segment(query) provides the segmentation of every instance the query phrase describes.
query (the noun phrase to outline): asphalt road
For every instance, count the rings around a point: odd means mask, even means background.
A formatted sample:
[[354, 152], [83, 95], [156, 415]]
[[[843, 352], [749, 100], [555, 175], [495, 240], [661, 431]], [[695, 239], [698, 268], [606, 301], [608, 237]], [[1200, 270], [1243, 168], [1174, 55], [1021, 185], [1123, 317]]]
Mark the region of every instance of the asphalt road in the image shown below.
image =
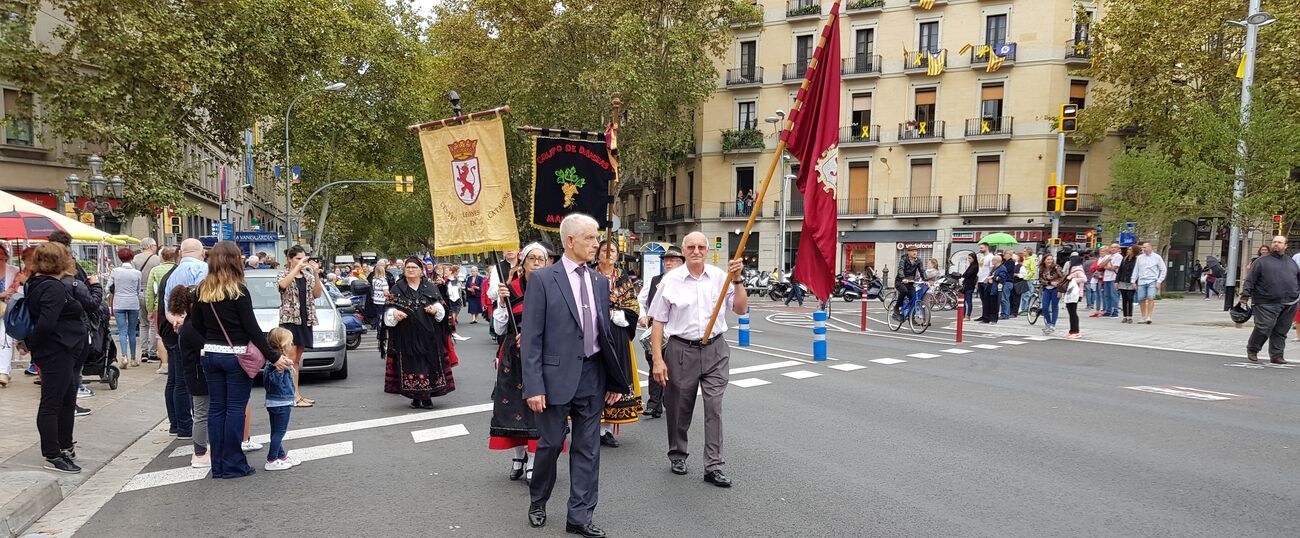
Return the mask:
[[[831, 361], [813, 364], [806, 311], [788, 311], [762, 299], [754, 302], [752, 347], [733, 349], [731, 368], [751, 368], [732, 375], [724, 409], [727, 470], [737, 486], [725, 491], [702, 482], [702, 418], [696, 413], [690, 476], [668, 473], [663, 419], [643, 421], [623, 429], [621, 448], [604, 450], [597, 524], [617, 536], [1300, 536], [1300, 480], [1295, 453], [1300, 447], [1298, 368], [1248, 368], [1229, 358], [1059, 340], [1037, 341], [976, 331], [956, 346], [943, 318], [921, 338], [874, 321], [868, 334], [855, 332], [859, 306], [836, 303], [828, 339]], [[483, 412], [492, 388], [492, 347], [483, 323], [464, 326], [454, 393], [435, 400], [437, 411], [410, 411], [404, 398], [382, 393], [383, 366], [370, 338], [351, 356], [351, 377], [345, 381], [309, 380], [304, 393], [318, 400], [316, 408], [293, 410], [290, 447], [327, 455], [286, 472], [261, 471], [264, 452], [249, 454], [258, 474], [240, 480], [195, 479], [133, 489], [188, 465], [188, 457], [168, 457], [182, 442], [163, 445], [124, 492], [113, 494], [76, 535], [97, 537], [202, 536], [562, 536], [567, 463], [562, 463], [548, 527], [538, 530], [526, 525], [527, 486], [506, 480], [510, 456], [486, 449], [489, 413]], [[267, 433], [266, 413], [255, 407], [254, 434]], [[411, 432], [438, 429], [420, 436], [441, 438], [416, 443]], [[358, 429], [355, 422], [399, 416]]]

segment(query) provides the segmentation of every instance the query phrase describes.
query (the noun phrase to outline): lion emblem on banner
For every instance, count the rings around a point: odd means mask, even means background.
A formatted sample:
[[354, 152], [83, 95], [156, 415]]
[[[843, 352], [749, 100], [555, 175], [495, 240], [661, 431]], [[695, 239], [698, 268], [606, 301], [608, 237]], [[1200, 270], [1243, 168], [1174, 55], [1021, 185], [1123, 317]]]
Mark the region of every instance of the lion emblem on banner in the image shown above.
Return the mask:
[[816, 168], [818, 172], [818, 181], [825, 191], [833, 194], [837, 188], [838, 176], [838, 145], [832, 145], [824, 151], [817, 161]]
[[451, 154], [453, 159], [451, 163], [452, 170], [453, 190], [464, 204], [471, 205], [475, 203], [481, 191], [479, 160], [475, 157], [478, 140], [467, 139], [465, 140], [457, 140], [448, 145]]

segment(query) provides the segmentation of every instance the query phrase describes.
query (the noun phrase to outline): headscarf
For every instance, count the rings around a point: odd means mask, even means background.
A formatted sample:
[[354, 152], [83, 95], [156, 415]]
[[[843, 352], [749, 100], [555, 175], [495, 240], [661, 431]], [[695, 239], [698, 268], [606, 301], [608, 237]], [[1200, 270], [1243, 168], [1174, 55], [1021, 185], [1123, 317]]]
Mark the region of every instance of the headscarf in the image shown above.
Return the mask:
[[527, 245], [521, 249], [519, 255], [520, 259], [526, 258], [531, 251], [537, 250], [541, 251], [543, 255], [550, 257], [550, 251], [539, 242], [534, 242]]

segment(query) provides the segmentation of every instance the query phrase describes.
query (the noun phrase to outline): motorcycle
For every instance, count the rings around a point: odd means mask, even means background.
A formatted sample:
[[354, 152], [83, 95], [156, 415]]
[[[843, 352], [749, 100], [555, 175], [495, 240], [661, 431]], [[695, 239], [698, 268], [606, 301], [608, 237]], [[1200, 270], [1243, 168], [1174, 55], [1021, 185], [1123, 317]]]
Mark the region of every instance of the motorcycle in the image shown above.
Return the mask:
[[866, 299], [882, 299], [882, 293], [885, 289], [881, 279], [873, 274], [868, 274], [863, 276], [860, 282], [859, 287], [863, 289]]
[[840, 296], [847, 302], [851, 302], [863, 298], [863, 289], [858, 283], [847, 277], [842, 274], [837, 280], [836, 287], [841, 290]]

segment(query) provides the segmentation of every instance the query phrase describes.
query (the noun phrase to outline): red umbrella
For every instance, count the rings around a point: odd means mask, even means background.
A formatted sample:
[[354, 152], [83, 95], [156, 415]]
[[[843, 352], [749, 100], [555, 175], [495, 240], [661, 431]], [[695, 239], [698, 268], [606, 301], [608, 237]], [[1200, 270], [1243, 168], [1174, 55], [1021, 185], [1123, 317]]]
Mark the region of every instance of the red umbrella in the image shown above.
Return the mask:
[[64, 231], [64, 228], [48, 217], [37, 213], [14, 211], [0, 213], [0, 239], [9, 240], [46, 240], [51, 233], [57, 231]]

